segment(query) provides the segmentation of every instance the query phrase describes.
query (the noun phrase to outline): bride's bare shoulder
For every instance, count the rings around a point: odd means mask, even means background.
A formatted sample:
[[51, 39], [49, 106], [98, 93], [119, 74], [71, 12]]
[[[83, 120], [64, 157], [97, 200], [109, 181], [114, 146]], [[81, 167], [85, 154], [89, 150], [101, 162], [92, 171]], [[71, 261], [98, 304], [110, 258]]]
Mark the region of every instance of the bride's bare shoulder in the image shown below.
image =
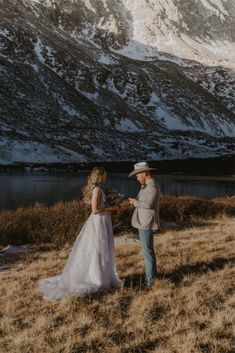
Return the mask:
[[99, 186], [95, 186], [92, 191], [93, 194], [98, 194], [102, 192], [102, 190]]

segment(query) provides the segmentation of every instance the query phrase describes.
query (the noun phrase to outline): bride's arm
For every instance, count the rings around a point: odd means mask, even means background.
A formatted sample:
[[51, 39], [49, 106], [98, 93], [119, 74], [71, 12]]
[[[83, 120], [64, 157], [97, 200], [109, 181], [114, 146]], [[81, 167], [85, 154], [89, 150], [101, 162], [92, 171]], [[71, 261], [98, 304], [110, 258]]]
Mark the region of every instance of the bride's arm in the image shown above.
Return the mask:
[[119, 208], [119, 206], [113, 205], [115, 206], [105, 207], [101, 208], [101, 196], [102, 198], [101, 190], [97, 187], [93, 190], [92, 195], [91, 204], [92, 212], [93, 214], [97, 214], [103, 212], [107, 212], [117, 211]]

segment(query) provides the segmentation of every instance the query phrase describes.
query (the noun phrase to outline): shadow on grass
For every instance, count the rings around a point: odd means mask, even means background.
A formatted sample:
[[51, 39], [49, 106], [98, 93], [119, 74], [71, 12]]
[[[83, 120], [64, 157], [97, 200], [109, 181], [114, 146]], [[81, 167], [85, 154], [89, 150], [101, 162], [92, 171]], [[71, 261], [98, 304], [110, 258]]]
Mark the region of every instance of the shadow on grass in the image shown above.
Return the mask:
[[209, 220], [188, 220], [190, 221], [178, 222], [180, 223], [172, 222], [164, 222], [160, 223], [162, 224], [161, 231], [160, 229], [159, 234], [163, 234], [169, 231], [176, 230], [176, 231], [185, 230], [191, 228], [198, 228], [213, 227], [218, 223], [219, 225], [219, 221], [216, 223], [215, 221]]
[[[184, 279], [185, 275], [196, 274], [196, 275], [201, 274], [207, 273], [209, 271], [215, 271], [222, 270], [226, 265], [231, 264], [235, 264], [235, 257], [225, 259], [223, 258], [217, 258], [210, 262], [198, 262], [194, 264], [184, 265], [168, 273], [158, 272], [157, 277], [158, 280], [164, 279], [168, 280], [176, 285], [180, 285]], [[144, 290], [146, 287], [144, 281], [145, 277], [143, 273], [135, 273], [132, 275], [126, 276], [124, 279], [124, 287], [128, 288], [132, 288], [138, 290]]]
[[[142, 342], [138, 344], [130, 346], [130, 341], [133, 335], [132, 333], [124, 334], [119, 332], [114, 334], [108, 335], [111, 339], [116, 347], [118, 347], [120, 352], [125, 353], [143, 353], [153, 351], [161, 342], [160, 338], [155, 339], [151, 339], [147, 338]], [[100, 353], [107, 352], [106, 348], [104, 344], [99, 341], [101, 340], [94, 339], [88, 345], [84, 342], [80, 342], [75, 344], [73, 348], [73, 353], [80, 353], [93, 352]], [[127, 347], [123, 347], [124, 344]]]
[[129, 275], [124, 277], [124, 287], [127, 288], [142, 290], [145, 288], [145, 284], [144, 279], [145, 281], [145, 275], [143, 273], [139, 274], [140, 273], [133, 273], [135, 274]]
[[86, 294], [82, 296], [77, 298], [78, 300], [83, 302], [83, 304], [89, 304], [94, 301], [99, 301], [99, 303], [101, 299], [106, 297], [110, 295], [110, 294], [114, 294], [120, 288], [116, 287], [111, 287], [109, 288], [105, 288], [101, 289], [98, 291], [94, 293]]
[[217, 258], [210, 262], [198, 262], [194, 264], [190, 265], [184, 265], [175, 270], [171, 272], [165, 273], [158, 273], [158, 279], [167, 279], [171, 281], [173, 283], [177, 285], [181, 284], [185, 275], [196, 274], [203, 274], [208, 272], [209, 271], [217, 271], [223, 269], [226, 265], [235, 263], [235, 257], [231, 257], [233, 258]]
[[[169, 231], [176, 230], [176, 231], [185, 230], [191, 228], [202, 228], [209, 227], [207, 228], [213, 227], [218, 223], [219, 225], [219, 220], [216, 224], [216, 222], [212, 220], [203, 220], [197, 219], [199, 220], [191, 220], [179, 222], [166, 222], [161, 220], [161, 229], [158, 231], [154, 233], [156, 233], [155, 235], [159, 234], [163, 234]], [[119, 236], [123, 235], [127, 233], [133, 233], [137, 235], [138, 231], [133, 229], [129, 224], [127, 227], [122, 227], [118, 228], [118, 225], [114, 225], [113, 230], [114, 228], [114, 236]]]

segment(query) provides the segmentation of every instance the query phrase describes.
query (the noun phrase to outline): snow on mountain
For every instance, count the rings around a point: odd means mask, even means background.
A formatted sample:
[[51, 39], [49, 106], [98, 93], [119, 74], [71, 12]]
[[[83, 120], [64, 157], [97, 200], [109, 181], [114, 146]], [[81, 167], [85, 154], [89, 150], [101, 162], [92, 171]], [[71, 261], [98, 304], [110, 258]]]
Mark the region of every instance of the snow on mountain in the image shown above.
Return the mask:
[[9, 164], [17, 162], [20, 163], [28, 163], [26, 162], [35, 163], [45, 163], [45, 155], [46, 157], [46, 163], [76, 163], [85, 162], [86, 160], [83, 156], [77, 153], [65, 148], [61, 146], [56, 146], [53, 148], [38, 142], [30, 141], [16, 141], [18, 140], [0, 138], [0, 164]]
[[[30, 5], [35, 12], [35, 4], [45, 7], [55, 12], [57, 16], [56, 20], [59, 28], [67, 30], [72, 24], [66, 22], [70, 15], [75, 28], [74, 36], [85, 36], [102, 45], [107, 44], [111, 49], [119, 48], [118, 52], [137, 60], [141, 60], [155, 57], [164, 58], [163, 52], [181, 58], [200, 62], [203, 64], [215, 66], [235, 67], [235, 0], [141, 0], [137, 1], [129, 0], [102, 0], [98, 1], [88, 0], [24, 0], [24, 3]], [[103, 36], [99, 39], [99, 31]], [[81, 12], [80, 17], [76, 10]]]
[[122, 53], [137, 59], [139, 58], [139, 50], [135, 50], [140, 44], [145, 47], [145, 56], [158, 56], [158, 52], [167, 53], [185, 59], [197, 61], [207, 65], [222, 65], [235, 68], [235, 2], [232, 0], [228, 1], [216, 0], [191, 0], [187, 1], [183, 0], [141, 0], [137, 1], [127, 0], [121, 0], [122, 4], [126, 7], [130, 14], [132, 26], [131, 36], [129, 45], [121, 50]]
[[235, 141], [235, 6], [234, 0], [125, 0], [0, 0], [0, 164], [19, 162], [79, 162], [101, 160], [164, 159], [215, 156], [234, 153]]

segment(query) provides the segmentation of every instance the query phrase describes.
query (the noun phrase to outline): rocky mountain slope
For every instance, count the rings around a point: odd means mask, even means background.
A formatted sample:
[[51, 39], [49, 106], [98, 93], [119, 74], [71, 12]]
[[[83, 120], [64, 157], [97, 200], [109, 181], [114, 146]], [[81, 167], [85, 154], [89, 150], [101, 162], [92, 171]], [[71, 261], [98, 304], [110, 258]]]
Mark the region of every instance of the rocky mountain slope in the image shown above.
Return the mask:
[[68, 162], [175, 159], [179, 158], [216, 156], [234, 153], [235, 147], [235, 6], [234, 0], [141, 0], [137, 2], [125, 0], [7, 0], [0, 0], [0, 164], [18, 162]]

